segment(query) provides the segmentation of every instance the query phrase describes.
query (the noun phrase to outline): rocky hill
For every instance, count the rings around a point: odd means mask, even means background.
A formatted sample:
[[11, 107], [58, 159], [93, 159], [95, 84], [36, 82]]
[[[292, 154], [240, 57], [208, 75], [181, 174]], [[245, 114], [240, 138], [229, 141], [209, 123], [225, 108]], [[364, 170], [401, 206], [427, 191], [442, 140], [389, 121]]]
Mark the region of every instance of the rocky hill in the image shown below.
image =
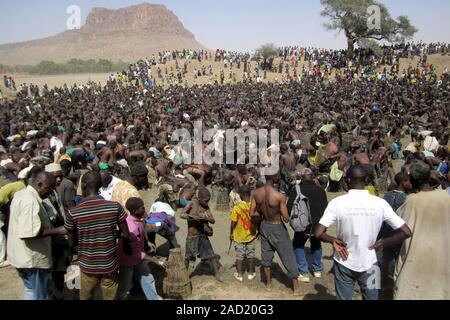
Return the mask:
[[12, 65], [25, 64], [35, 64], [44, 60], [50, 60], [61, 63], [73, 58], [86, 59], [98, 59], [103, 58], [115, 61], [120, 60], [131, 62], [155, 54], [162, 50], [168, 50], [189, 48], [193, 49], [206, 48], [197, 42], [193, 34], [184, 28], [177, 16], [163, 5], [143, 4], [114, 10], [103, 8], [94, 8], [88, 16], [85, 25], [78, 30], [69, 30], [52, 37], [19, 43], [0, 45], [0, 64]]

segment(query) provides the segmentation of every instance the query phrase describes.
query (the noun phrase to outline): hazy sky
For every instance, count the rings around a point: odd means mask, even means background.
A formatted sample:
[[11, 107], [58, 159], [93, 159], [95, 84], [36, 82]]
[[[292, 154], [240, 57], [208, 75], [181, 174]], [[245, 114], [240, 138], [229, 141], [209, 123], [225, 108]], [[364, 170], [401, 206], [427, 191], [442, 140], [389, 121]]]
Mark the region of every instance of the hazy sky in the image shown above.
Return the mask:
[[[343, 35], [338, 36], [333, 32], [326, 31], [322, 25], [326, 20], [320, 16], [321, 6], [319, 0], [225, 0], [161, 0], [146, 2], [164, 4], [177, 15], [186, 28], [194, 34], [199, 42], [211, 49], [222, 48], [234, 50], [248, 50], [258, 48], [262, 43], [272, 42], [278, 45], [302, 45], [331, 48], [344, 48], [346, 43]], [[114, 9], [145, 2], [147, 1], [143, 0], [2, 0], [0, 6], [0, 43], [20, 42], [50, 36], [66, 30], [66, 21], [68, 17], [66, 10], [69, 5], [77, 5], [81, 8], [82, 24], [93, 7], [103, 7]], [[433, 41], [444, 41], [450, 44], [450, 0], [380, 0], [390, 9], [392, 16], [408, 15], [419, 30], [414, 40]]]

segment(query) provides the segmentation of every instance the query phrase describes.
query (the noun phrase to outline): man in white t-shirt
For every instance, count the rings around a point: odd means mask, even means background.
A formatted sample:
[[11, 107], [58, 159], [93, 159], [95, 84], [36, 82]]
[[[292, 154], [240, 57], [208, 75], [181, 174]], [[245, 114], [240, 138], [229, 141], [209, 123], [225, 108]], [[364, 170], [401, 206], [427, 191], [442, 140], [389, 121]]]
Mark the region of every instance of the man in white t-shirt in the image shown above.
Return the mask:
[[[353, 300], [355, 285], [357, 281], [361, 289], [364, 300], [377, 300], [379, 287], [380, 275], [378, 271], [376, 251], [381, 249], [385, 246], [391, 246], [411, 237], [412, 233], [410, 229], [400, 217], [396, 214], [385, 200], [371, 195], [364, 188], [369, 180], [364, 168], [358, 165], [351, 167], [347, 175], [347, 183], [349, 187], [349, 193], [330, 202], [315, 232], [315, 237], [334, 246], [335, 253], [334, 258], [335, 262], [334, 269], [336, 292], [338, 300]], [[384, 221], [395, 230], [401, 230], [392, 237], [376, 241]], [[325, 231], [335, 223], [337, 238], [328, 235]]]
[[54, 153], [59, 154], [60, 149], [64, 147], [62, 140], [63, 134], [63, 133], [58, 131], [60, 130], [56, 127], [52, 128], [52, 137], [50, 140], [50, 147], [53, 149]]
[[114, 177], [111, 173], [109, 169], [107, 170], [101, 170], [100, 172], [102, 180], [102, 186], [99, 191], [99, 195], [103, 197], [105, 200], [110, 201], [112, 200], [112, 194], [113, 190], [117, 183], [122, 181], [121, 179]]

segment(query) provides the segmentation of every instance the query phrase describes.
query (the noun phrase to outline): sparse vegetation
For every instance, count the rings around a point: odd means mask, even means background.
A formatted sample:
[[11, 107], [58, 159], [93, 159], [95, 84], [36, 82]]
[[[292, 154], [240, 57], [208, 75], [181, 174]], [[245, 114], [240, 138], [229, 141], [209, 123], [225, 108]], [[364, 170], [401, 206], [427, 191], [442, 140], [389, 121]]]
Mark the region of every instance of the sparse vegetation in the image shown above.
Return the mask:
[[24, 73], [34, 75], [46, 75], [69, 74], [94, 73], [117, 72], [127, 68], [128, 64], [122, 61], [117, 62], [115, 63], [109, 60], [104, 59], [94, 60], [87, 60], [73, 59], [64, 64], [59, 64], [52, 61], [43, 61], [36, 65], [24, 65], [10, 66], [0, 65], [0, 73]]
[[269, 69], [270, 71], [272, 68], [272, 66], [274, 58], [278, 56], [278, 50], [275, 44], [271, 43], [262, 46], [256, 51], [258, 55], [262, 57], [264, 61], [262, 66], [263, 70]]

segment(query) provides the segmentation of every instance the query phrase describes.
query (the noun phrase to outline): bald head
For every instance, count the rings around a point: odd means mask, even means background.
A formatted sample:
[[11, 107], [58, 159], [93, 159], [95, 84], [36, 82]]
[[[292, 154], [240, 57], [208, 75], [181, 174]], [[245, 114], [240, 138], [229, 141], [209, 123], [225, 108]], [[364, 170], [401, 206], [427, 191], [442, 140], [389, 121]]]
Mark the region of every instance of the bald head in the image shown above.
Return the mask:
[[364, 179], [368, 176], [367, 175], [363, 167], [359, 165], [354, 165], [356, 166], [352, 166], [347, 173], [347, 178], [354, 180], [359, 180]]
[[351, 167], [347, 173], [346, 177], [348, 186], [349, 186], [349, 189], [364, 189], [368, 182], [369, 176], [367, 172], [363, 166], [361, 165], [356, 165]]
[[51, 174], [46, 172], [42, 169], [41, 170], [36, 172], [30, 177], [29, 184], [38, 192], [39, 196], [43, 199], [49, 196], [54, 189], [56, 185], [56, 177]]
[[84, 197], [85, 196], [93, 196], [98, 194], [98, 190], [102, 187], [102, 179], [100, 173], [93, 171], [91, 171], [82, 176], [81, 182]]
[[409, 174], [411, 181], [412, 184], [415, 189], [420, 189], [425, 185], [430, 183], [431, 175], [431, 170], [429, 166], [429, 165], [422, 161], [416, 161], [410, 166], [409, 170]]
[[209, 198], [211, 195], [208, 189], [204, 187], [202, 187], [198, 189], [198, 194], [199, 198]]
[[277, 172], [277, 173], [273, 175], [268, 175], [264, 177], [266, 177], [266, 181], [269, 182], [269, 181], [273, 183], [274, 184], [278, 183], [280, 181], [281, 177], [280, 172]]

